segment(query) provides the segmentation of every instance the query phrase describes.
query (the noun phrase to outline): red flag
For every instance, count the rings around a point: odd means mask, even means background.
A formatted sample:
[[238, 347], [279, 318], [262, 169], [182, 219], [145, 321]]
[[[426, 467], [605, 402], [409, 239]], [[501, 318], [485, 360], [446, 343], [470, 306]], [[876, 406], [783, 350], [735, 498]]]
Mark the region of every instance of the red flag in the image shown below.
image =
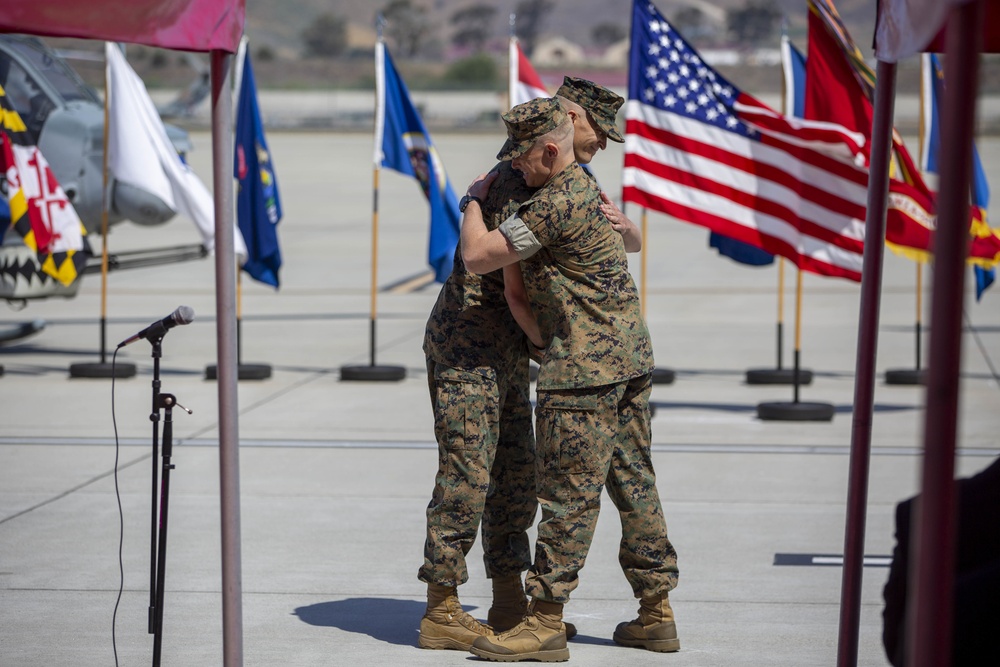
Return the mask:
[[[854, 71], [842, 53], [839, 46], [828, 33], [816, 12], [816, 8], [811, 2], [808, 17], [808, 46], [806, 62], [806, 78], [804, 112], [804, 118], [832, 122], [862, 133], [866, 136], [870, 135], [873, 117], [873, 107], [867, 96], [861, 90]], [[870, 142], [866, 142], [865, 150], [866, 162], [870, 154]]]
[[520, 48], [516, 38], [511, 37], [509, 45], [509, 82], [510, 106], [512, 107], [539, 97], [550, 97], [542, 80]]
[[245, 0], [130, 0], [126, 3], [91, 0], [46, 0], [42, 2], [6, 2], [0, 17], [0, 32], [16, 32], [47, 36], [72, 37], [143, 44], [151, 46], [193, 51], [221, 50], [236, 53], [243, 30], [245, 15]]
[[[809, 0], [809, 44], [806, 65], [805, 115], [808, 119], [837, 123], [866, 136], [866, 161], [870, 154], [873, 108], [872, 104], [874, 75], [869, 69], [829, 0]], [[915, 251], [918, 257], [930, 252], [936, 220], [935, 196], [924, 180], [899, 135], [893, 131], [893, 171], [890, 175], [886, 231], [886, 241], [904, 250]], [[1000, 245], [994, 236], [983, 237], [973, 236], [969, 257], [989, 263], [995, 261]]]
[[859, 281], [861, 277], [868, 170], [856, 163], [851, 150], [864, 139], [835, 126], [782, 117], [741, 91], [708, 66], [648, 1], [634, 2], [625, 142], [624, 199], [789, 258], [802, 270]]

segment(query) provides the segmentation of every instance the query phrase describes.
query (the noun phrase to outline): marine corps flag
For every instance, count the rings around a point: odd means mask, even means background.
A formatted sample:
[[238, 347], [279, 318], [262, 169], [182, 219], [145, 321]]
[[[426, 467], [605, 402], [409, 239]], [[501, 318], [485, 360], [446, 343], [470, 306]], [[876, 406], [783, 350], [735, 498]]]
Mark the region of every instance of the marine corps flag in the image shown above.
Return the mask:
[[4, 90], [0, 87], [0, 112], [2, 119], [0, 130], [0, 168], [3, 172], [4, 188], [10, 211], [10, 227], [23, 237], [25, 245], [35, 251], [42, 271], [65, 286], [76, 280], [86, 263], [83, 237], [86, 232], [76, 212], [52, 173], [45, 158], [31, 139], [21, 118], [7, 98]]
[[282, 211], [277, 182], [261, 119], [249, 50], [246, 49], [239, 92], [235, 133], [235, 176], [238, 182], [237, 205], [237, 222], [247, 247], [247, 259], [241, 268], [253, 278], [278, 288], [279, 284], [278, 272], [282, 262], [276, 227], [282, 216]]
[[436, 281], [444, 283], [451, 272], [456, 247], [458, 243], [461, 217], [458, 207], [458, 202], [439, 156], [419, 114], [411, 100], [407, 87], [397, 72], [383, 42], [379, 41], [376, 46], [376, 92], [377, 102], [375, 126], [375, 163], [412, 177], [418, 180], [431, 208], [428, 262], [434, 270]]

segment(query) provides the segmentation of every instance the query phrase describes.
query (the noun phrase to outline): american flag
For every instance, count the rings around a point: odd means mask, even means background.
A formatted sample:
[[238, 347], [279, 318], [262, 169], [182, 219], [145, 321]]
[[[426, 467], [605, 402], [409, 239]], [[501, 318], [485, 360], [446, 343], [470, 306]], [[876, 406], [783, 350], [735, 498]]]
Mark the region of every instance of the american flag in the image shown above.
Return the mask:
[[740, 90], [714, 71], [647, 0], [634, 0], [623, 178], [623, 199], [712, 230], [790, 259], [802, 270], [859, 281], [861, 276], [868, 174], [864, 164], [864, 136], [837, 125], [782, 116]]

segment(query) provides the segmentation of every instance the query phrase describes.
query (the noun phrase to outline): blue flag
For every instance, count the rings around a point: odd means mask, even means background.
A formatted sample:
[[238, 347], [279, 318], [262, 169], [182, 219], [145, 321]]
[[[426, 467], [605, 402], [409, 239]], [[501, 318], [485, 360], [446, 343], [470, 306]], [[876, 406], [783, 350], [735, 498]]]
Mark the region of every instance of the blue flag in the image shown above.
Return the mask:
[[806, 58], [791, 42], [784, 34], [781, 43], [781, 54], [785, 94], [785, 104], [783, 114], [804, 119], [806, 64]]
[[410, 98], [406, 85], [399, 76], [383, 43], [379, 42], [376, 48], [378, 97], [382, 105], [376, 116], [376, 163], [418, 180], [430, 206], [430, 229], [428, 253], [428, 262], [434, 270], [436, 281], [444, 283], [451, 273], [456, 247], [458, 243], [461, 219], [457, 199], [430, 136]]
[[[923, 54], [924, 86], [927, 92], [924, 98], [924, 121], [922, 125], [924, 133], [922, 145], [921, 168], [924, 172], [939, 173], [938, 160], [940, 149], [940, 102], [944, 95], [943, 74], [938, 58], [935, 54]], [[982, 211], [984, 223], [990, 197], [990, 188], [977, 149], [973, 144], [973, 165], [971, 202]], [[983, 292], [995, 282], [995, 269], [973, 266], [976, 289], [976, 300], [980, 300]]]
[[235, 176], [238, 181], [237, 206], [237, 223], [247, 247], [248, 257], [242, 268], [254, 279], [278, 288], [279, 284], [278, 272], [282, 262], [277, 233], [277, 225], [282, 216], [282, 212], [277, 182], [265, 136], [258, 103], [249, 50], [246, 51], [237, 107], [237, 119], [235, 131]]

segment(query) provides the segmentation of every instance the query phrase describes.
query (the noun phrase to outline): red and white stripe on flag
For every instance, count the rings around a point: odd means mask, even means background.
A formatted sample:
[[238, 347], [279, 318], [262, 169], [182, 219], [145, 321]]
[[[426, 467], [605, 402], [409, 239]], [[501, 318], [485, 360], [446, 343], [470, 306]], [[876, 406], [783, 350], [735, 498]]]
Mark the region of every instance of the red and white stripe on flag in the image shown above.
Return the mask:
[[626, 105], [625, 164], [623, 176], [623, 199], [761, 248], [788, 258], [802, 270], [860, 281], [862, 263], [867, 174], [851, 163], [773, 139], [766, 142], [742, 136], [631, 100]]
[[623, 199], [789, 258], [802, 270], [859, 281], [861, 276], [868, 177], [859, 149], [865, 137], [837, 125], [783, 117], [737, 89], [705, 63], [648, 1], [635, 1], [626, 122]]
[[529, 61], [520, 48], [516, 39], [511, 39], [509, 46], [510, 96], [511, 107], [541, 97], [550, 97], [541, 78], [534, 69]]

